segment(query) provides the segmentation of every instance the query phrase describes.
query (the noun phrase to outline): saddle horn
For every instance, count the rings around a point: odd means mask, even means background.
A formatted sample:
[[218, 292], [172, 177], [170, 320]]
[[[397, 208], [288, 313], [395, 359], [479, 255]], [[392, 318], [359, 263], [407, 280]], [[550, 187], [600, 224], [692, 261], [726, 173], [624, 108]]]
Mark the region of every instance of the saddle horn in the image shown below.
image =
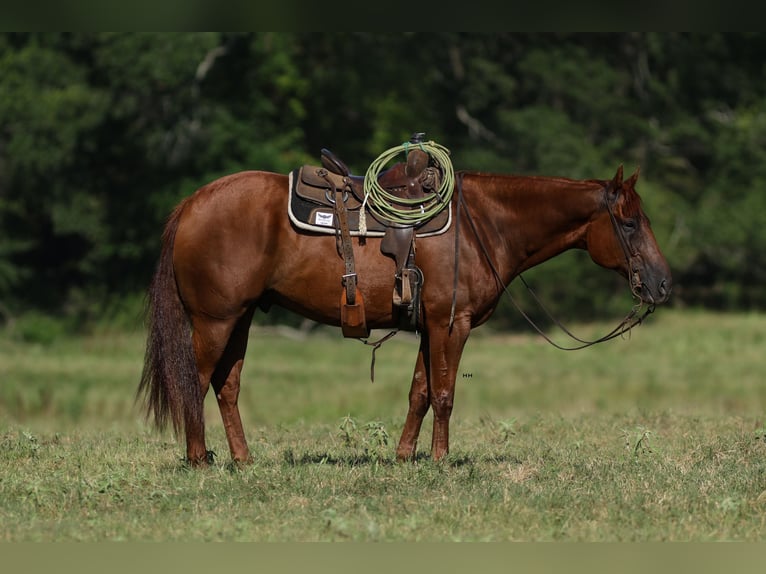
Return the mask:
[[[421, 174], [426, 167], [428, 167], [430, 157], [428, 153], [421, 149], [416, 149], [410, 150], [407, 156], [407, 160], [405, 169], [405, 173], [408, 177], [413, 178]], [[415, 132], [411, 137], [409, 141], [410, 144], [422, 144], [425, 136], [425, 132]]]

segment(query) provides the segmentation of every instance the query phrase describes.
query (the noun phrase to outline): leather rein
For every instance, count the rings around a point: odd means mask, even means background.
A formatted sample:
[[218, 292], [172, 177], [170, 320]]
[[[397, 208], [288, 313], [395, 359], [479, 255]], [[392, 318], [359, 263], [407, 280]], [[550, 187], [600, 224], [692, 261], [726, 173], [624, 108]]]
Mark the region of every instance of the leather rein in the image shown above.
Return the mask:
[[475, 223], [465, 202], [462, 191], [463, 173], [458, 173], [456, 179], [458, 191], [458, 199], [456, 212], [455, 249], [455, 271], [452, 306], [449, 325], [451, 330], [454, 320], [456, 305], [458, 280], [460, 223], [460, 209], [462, 208], [490, 268], [498, 284], [517, 310], [537, 333], [553, 346], [561, 350], [570, 351], [583, 349], [624, 335], [634, 327], [641, 324], [648, 315], [654, 312], [655, 304], [650, 304], [641, 312], [645, 305], [639, 294], [641, 283], [639, 273], [632, 266], [632, 259], [637, 256], [632, 253], [629, 243], [615, 216], [607, 195], [608, 185], [604, 187], [604, 203], [622, 250], [630, 274], [629, 281], [631, 292], [638, 302], [611, 332], [595, 340], [585, 340], [574, 335], [568, 328], [555, 318], [520, 274], [517, 275], [547, 317], [568, 336], [579, 344], [572, 346], [563, 346], [552, 340], [519, 305], [500, 276], [487, 249], [478, 233]]

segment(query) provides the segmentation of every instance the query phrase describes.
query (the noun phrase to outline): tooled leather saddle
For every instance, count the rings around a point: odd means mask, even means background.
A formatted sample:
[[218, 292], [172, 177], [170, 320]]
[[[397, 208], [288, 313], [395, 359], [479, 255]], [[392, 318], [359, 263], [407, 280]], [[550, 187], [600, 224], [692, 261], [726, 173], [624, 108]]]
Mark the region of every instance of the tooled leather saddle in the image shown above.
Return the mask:
[[[426, 237], [445, 233], [451, 224], [451, 208], [450, 204], [426, 221], [413, 225], [406, 225], [388, 220], [372, 211], [364, 211], [364, 176], [353, 175], [344, 162], [329, 150], [321, 149], [321, 166], [304, 165], [290, 173], [289, 218], [298, 229], [310, 232], [335, 235], [338, 240], [338, 250], [345, 263], [345, 273], [342, 278], [341, 309], [341, 325], [344, 337], [367, 338], [370, 332], [366, 324], [363, 299], [357, 288], [358, 279], [355, 270], [351, 237], [358, 237], [361, 243], [365, 237], [382, 237], [381, 253], [394, 259], [396, 267], [395, 282], [392, 303], [399, 316], [399, 329], [415, 330], [418, 326], [423, 273], [414, 263], [416, 237]], [[430, 155], [421, 149], [415, 148], [408, 152], [406, 162], [397, 163], [379, 175], [377, 181], [379, 186], [394, 197], [413, 200], [430, 198], [439, 188], [441, 174], [439, 169], [430, 163]], [[414, 144], [421, 143], [423, 134], [415, 134], [410, 142]], [[418, 209], [416, 200], [412, 209]]]

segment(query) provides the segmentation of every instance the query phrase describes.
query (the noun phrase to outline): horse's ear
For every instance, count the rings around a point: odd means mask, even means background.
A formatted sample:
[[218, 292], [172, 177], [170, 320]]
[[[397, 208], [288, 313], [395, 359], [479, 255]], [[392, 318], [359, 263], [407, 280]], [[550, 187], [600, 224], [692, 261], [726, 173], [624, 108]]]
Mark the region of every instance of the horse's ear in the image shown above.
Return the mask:
[[623, 181], [623, 165], [621, 164], [618, 168], [615, 176], [613, 180], [613, 188], [618, 189], [622, 187]]
[[633, 188], [635, 187], [635, 184], [639, 176], [640, 170], [640, 166], [638, 166], [635, 171], [625, 183], [626, 187]]

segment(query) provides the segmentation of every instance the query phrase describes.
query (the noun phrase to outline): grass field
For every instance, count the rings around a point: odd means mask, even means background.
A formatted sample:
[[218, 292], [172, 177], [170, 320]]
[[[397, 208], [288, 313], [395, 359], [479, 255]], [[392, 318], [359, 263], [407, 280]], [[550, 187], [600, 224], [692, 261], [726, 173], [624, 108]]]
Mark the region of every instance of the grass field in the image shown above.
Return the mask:
[[[431, 417], [426, 419], [415, 464], [394, 463], [394, 449], [402, 426], [417, 343], [414, 335], [401, 334], [378, 350], [374, 384], [369, 379], [370, 349], [327, 329], [298, 340], [254, 327], [245, 370], [240, 408], [256, 463], [244, 468], [232, 468], [214, 398], [208, 396], [209, 446], [218, 455], [214, 466], [193, 472], [182, 465], [183, 447], [169, 434], [156, 434], [133, 401], [143, 356], [143, 333], [102, 333], [94, 337], [57, 340], [48, 345], [23, 344], [0, 336], [0, 541], [200, 540], [253, 541], [508, 541], [565, 541], [764, 540], [766, 529], [766, 362], [763, 357], [766, 316], [660, 310], [630, 336], [579, 352], [560, 352], [533, 335], [499, 335], [484, 327], [470, 339], [461, 365], [451, 429], [451, 452], [446, 461], [435, 464], [428, 456]], [[578, 329], [586, 336], [604, 333], [608, 325], [587, 325]]]

